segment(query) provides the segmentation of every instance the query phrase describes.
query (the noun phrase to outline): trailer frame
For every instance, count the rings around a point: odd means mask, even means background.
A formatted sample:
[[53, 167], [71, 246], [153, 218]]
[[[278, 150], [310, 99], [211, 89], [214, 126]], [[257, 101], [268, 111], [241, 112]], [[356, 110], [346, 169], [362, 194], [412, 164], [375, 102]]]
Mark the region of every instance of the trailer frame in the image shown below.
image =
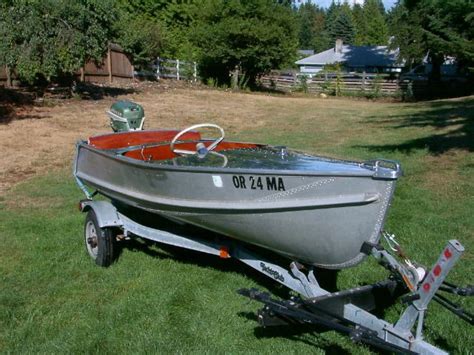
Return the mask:
[[[258, 320], [264, 326], [291, 324], [313, 324], [348, 334], [355, 342], [363, 342], [375, 347], [399, 353], [446, 354], [443, 350], [430, 344], [423, 339], [423, 326], [426, 309], [433, 298], [449, 310], [472, 324], [474, 316], [439, 295], [437, 291], [444, 291], [470, 297], [474, 293], [472, 288], [460, 288], [445, 282], [445, 278], [464, 252], [464, 247], [456, 240], [449, 241], [431, 270], [423, 275], [408, 260], [400, 261], [396, 256], [378, 244], [365, 243], [361, 251], [376, 258], [381, 264], [390, 271], [390, 277], [386, 280], [373, 284], [335, 292], [330, 292], [320, 286], [315, 269], [294, 261], [286, 268], [249, 248], [243, 243], [226, 237], [210, 239], [189, 235], [181, 235], [140, 224], [121, 212], [110, 201], [96, 201], [89, 199], [80, 201], [79, 208], [82, 212], [92, 211], [96, 217], [96, 229], [107, 230], [114, 229], [118, 239], [127, 239], [138, 237], [161, 243], [217, 256], [221, 258], [234, 258], [299, 294], [289, 300], [276, 300], [266, 293], [254, 289], [237, 291], [243, 295], [264, 304], [264, 308], [258, 313]], [[403, 295], [402, 299], [407, 306], [397, 322], [392, 324], [370, 313], [374, 306], [377, 292], [385, 292], [394, 300]], [[86, 244], [92, 239], [86, 235]], [[98, 239], [103, 234], [98, 233]]]

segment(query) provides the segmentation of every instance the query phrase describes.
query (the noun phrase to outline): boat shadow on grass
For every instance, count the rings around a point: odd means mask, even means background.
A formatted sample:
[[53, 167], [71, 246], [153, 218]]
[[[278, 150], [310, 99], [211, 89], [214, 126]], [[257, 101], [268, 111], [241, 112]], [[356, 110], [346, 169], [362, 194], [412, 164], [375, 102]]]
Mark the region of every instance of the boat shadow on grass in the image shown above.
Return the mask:
[[200, 252], [163, 244], [143, 239], [133, 239], [125, 242], [119, 250], [119, 255], [124, 248], [130, 251], [143, 253], [151, 257], [163, 260], [172, 260], [187, 265], [192, 265], [204, 268], [211, 268], [217, 271], [235, 273], [245, 277], [251, 278], [254, 282], [259, 284], [261, 287], [266, 289], [274, 295], [280, 298], [287, 299], [289, 296], [289, 290], [268, 277], [261, 274], [235, 259], [222, 259], [214, 255], [205, 254]]
[[[176, 262], [206, 268], [211, 268], [218, 271], [234, 273], [251, 279], [261, 287], [265, 289], [275, 298], [288, 299], [291, 292], [285, 287], [247, 266], [237, 260], [225, 259], [195, 251], [167, 245], [144, 239], [132, 239], [124, 242], [118, 249], [118, 257], [124, 249], [134, 252], [138, 252], [160, 260], [172, 260]], [[240, 317], [255, 322], [254, 335], [257, 339], [283, 338], [316, 347], [328, 354], [353, 354], [349, 349], [338, 344], [333, 339], [325, 339], [324, 334], [333, 330], [321, 326], [302, 324], [294, 324], [264, 327], [258, 325], [257, 313], [243, 311], [236, 313]], [[387, 309], [397, 302], [398, 298], [391, 299], [382, 293], [375, 296], [376, 308], [369, 313], [383, 319]], [[430, 327], [425, 324], [425, 331], [429, 331], [435, 344], [451, 353], [458, 350], [450, 344], [449, 340], [434, 327]], [[317, 277], [320, 283], [335, 287], [337, 279], [337, 274], [331, 271], [322, 277]], [[391, 353], [364, 343], [365, 347], [378, 354], [391, 354]], [[319, 274], [327, 270], [318, 269]], [[314, 337], [309, 337], [305, 335], [314, 335]], [[334, 288], [332, 292], [338, 290]]]
[[421, 103], [416, 105], [421, 105], [421, 109], [414, 113], [403, 113], [391, 116], [387, 119], [381, 120], [379, 116], [370, 118], [370, 123], [394, 129], [419, 128], [423, 128], [439, 130], [441, 132], [422, 137], [408, 140], [397, 144], [369, 145], [359, 145], [354, 148], [364, 148], [371, 151], [382, 152], [388, 152], [401, 151], [407, 153], [417, 150], [427, 149], [432, 155], [439, 155], [454, 149], [462, 150], [474, 153], [474, 97], [454, 100], [445, 100]]
[[[218, 271], [236, 273], [251, 279], [261, 287], [266, 289], [274, 296], [284, 299], [289, 299], [289, 290], [267, 277], [261, 274], [236, 260], [223, 260], [213, 255], [209, 255], [194, 251], [162, 244], [147, 240], [132, 239], [126, 242], [121, 249], [126, 249], [135, 252], [143, 253], [153, 258], [158, 258], [162, 260], [170, 259], [180, 263], [197, 266], [205, 268], [211, 268]], [[319, 347], [327, 353], [338, 354], [349, 354], [349, 352], [336, 344], [327, 344], [327, 346], [320, 344], [321, 338], [315, 338], [314, 341], [301, 337], [305, 334], [320, 333], [327, 332], [325, 328], [306, 325], [299, 325], [272, 327], [262, 327], [258, 325], [257, 313], [253, 312], [238, 312], [238, 316], [255, 322], [254, 334], [256, 338], [285, 338], [290, 340], [299, 341], [311, 346]]]
[[[289, 289], [235, 259], [221, 259], [213, 255], [209, 255], [199, 252], [162, 244], [144, 239], [132, 239], [125, 242], [119, 249], [119, 254], [124, 249], [134, 252], [138, 252], [162, 260], [170, 259], [176, 262], [206, 268], [211, 268], [218, 271], [235, 273], [251, 279], [261, 287], [270, 293], [274, 298], [289, 299], [290, 293]], [[349, 350], [328, 339], [318, 336], [332, 330], [321, 326], [298, 324], [264, 327], [258, 325], [257, 313], [242, 311], [237, 313], [238, 316], [255, 322], [254, 335], [257, 339], [274, 338], [283, 338], [304, 343], [318, 348], [329, 354], [351, 354]], [[337, 271], [319, 269], [315, 271], [321, 286], [331, 291], [337, 291]], [[371, 313], [380, 317], [393, 302], [387, 303], [387, 298], [382, 297], [377, 300], [377, 309]], [[315, 334], [315, 338], [309, 338], [305, 335]], [[380, 353], [380, 349], [369, 348]]]

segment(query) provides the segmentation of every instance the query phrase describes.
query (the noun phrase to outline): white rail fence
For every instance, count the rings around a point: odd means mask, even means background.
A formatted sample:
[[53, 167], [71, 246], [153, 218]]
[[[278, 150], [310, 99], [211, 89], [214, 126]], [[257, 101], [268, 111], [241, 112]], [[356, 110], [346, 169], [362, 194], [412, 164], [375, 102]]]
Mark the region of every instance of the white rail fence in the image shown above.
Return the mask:
[[264, 87], [271, 89], [287, 92], [302, 91], [313, 93], [322, 93], [337, 90], [343, 93], [364, 93], [375, 92], [387, 95], [393, 95], [401, 91], [404, 86], [396, 78], [392, 78], [387, 75], [380, 75], [361, 73], [357, 74], [341, 73], [321, 73], [312, 77], [293, 72], [272, 71], [271, 73], [260, 78], [260, 84]]
[[180, 59], [169, 59], [157, 58], [156, 73], [157, 79], [166, 78], [171, 79], [182, 80], [186, 80], [196, 82], [197, 80], [197, 62], [178, 60]]

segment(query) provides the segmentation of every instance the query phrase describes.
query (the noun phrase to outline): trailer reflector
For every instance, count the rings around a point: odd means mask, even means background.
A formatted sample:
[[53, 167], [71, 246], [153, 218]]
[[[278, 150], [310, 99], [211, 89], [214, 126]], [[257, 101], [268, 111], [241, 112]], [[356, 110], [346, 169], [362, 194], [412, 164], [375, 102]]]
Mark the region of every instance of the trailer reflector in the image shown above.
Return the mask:
[[452, 256], [452, 252], [448, 249], [450, 248], [446, 248], [444, 252], [444, 256], [448, 259], [450, 259]]
[[219, 252], [219, 257], [222, 258], [230, 258], [230, 256], [228, 248], [225, 246], [221, 246]]

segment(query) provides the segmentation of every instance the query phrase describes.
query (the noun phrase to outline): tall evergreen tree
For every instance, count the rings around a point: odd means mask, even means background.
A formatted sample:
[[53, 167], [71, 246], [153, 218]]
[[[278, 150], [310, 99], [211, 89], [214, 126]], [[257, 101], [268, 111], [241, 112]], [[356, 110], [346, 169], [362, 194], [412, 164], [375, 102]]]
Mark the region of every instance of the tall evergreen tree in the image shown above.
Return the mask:
[[325, 29], [326, 21], [326, 17], [324, 11], [321, 9], [316, 15], [314, 22], [314, 36], [312, 42], [312, 47], [316, 52], [320, 52], [325, 50], [331, 47], [330, 41], [328, 33]]
[[334, 40], [332, 36], [333, 27], [335, 23], [338, 13], [339, 13], [340, 5], [339, 3], [335, 3], [334, 0], [333, 0], [328, 8], [326, 12], [325, 27], [325, 32], [327, 35], [327, 41], [328, 39], [327, 46], [329, 48], [333, 46], [334, 46]]
[[367, 22], [364, 11], [363, 7], [359, 4], [355, 4], [352, 9], [354, 21], [355, 29], [355, 34], [354, 45], [359, 45], [357, 46], [365, 45], [367, 41], [366, 39], [367, 35]]
[[297, 12], [299, 23], [299, 31], [298, 35], [300, 48], [310, 48], [314, 35], [314, 27], [313, 25], [315, 16], [318, 8], [315, 4], [308, 2], [303, 4], [298, 8]]
[[327, 49], [328, 39], [325, 30], [325, 13], [323, 9], [312, 3], [308, 2], [302, 4], [297, 10], [299, 25], [299, 38], [300, 48], [313, 49], [317, 52]]
[[365, 36], [363, 44], [368, 45], [387, 45], [388, 39], [388, 28], [385, 17], [385, 13], [380, 11], [384, 8], [381, 0], [365, 0], [363, 8], [363, 12], [365, 20]]
[[351, 9], [347, 2], [341, 5], [336, 5], [334, 12], [334, 15], [331, 15], [334, 19], [329, 28], [329, 36], [333, 44], [336, 39], [342, 39], [344, 43], [350, 44], [354, 44], [355, 34], [355, 28]]

